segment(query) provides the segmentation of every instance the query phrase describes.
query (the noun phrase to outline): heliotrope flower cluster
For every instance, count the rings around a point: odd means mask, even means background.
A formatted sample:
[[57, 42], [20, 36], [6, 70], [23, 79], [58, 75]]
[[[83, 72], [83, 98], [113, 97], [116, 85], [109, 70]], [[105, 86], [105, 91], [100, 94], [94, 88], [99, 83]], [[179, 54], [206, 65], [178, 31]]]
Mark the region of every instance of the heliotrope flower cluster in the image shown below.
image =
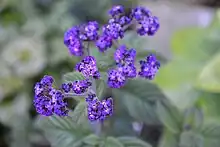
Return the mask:
[[125, 85], [126, 81], [126, 79], [131, 78], [135, 78], [136, 76], [136, 68], [134, 64], [135, 62], [136, 54], [136, 50], [134, 49], [127, 50], [126, 46], [124, 45], [120, 45], [118, 49], [116, 49], [114, 56], [115, 62], [116, 60], [116, 66], [118, 66], [114, 69], [110, 69], [108, 72], [108, 83], [109, 87], [114, 88], [119, 88]]
[[140, 70], [138, 74], [142, 77], [146, 78], [147, 79], [152, 80], [155, 76], [158, 71], [158, 70], [160, 66], [160, 64], [158, 60], [157, 62], [156, 56], [152, 54], [148, 55], [150, 56], [147, 56], [145, 60], [142, 60], [138, 63], [140, 63]]
[[80, 26], [75, 26], [66, 31], [64, 35], [64, 43], [67, 47], [68, 48], [71, 55], [80, 56], [82, 56], [84, 54], [84, 50], [83, 49], [85, 48], [83, 42], [86, 41], [94, 41], [98, 39], [98, 34], [99, 26], [97, 22], [96, 21], [92, 21], [85, 24], [84, 24]]
[[87, 98], [86, 99], [87, 105], [87, 109], [88, 119], [91, 121], [95, 121], [99, 120], [101, 121], [105, 120], [109, 115], [110, 117], [113, 113], [113, 100], [112, 98], [108, 98], [100, 101], [100, 99], [99, 101], [95, 94], [89, 94]]
[[80, 72], [86, 77], [92, 77], [96, 79], [99, 79], [100, 75], [100, 74], [97, 67], [95, 58], [92, 56], [87, 56], [81, 60], [81, 63], [80, 61], [77, 65], [76, 63], [76, 67], [75, 69]]
[[108, 98], [100, 101], [95, 92], [97, 90], [92, 88], [96, 87], [93, 82], [101, 77], [96, 61], [95, 57], [91, 56], [89, 51], [88, 44], [93, 42], [101, 53], [112, 47], [113, 44], [117, 46], [114, 55], [115, 67], [107, 70], [107, 85], [111, 88], [120, 88], [124, 86], [127, 80], [138, 77], [150, 80], [154, 78], [159, 69], [160, 64], [155, 55], [151, 54], [147, 56], [144, 60], [139, 61], [140, 66], [137, 67], [136, 56], [136, 50], [133, 48], [127, 48], [126, 45], [121, 45], [115, 44], [119, 39], [123, 39], [129, 26], [136, 23], [138, 27], [136, 31], [140, 36], [146, 35], [151, 36], [155, 34], [160, 27], [159, 22], [157, 17], [152, 15], [148, 9], [141, 7], [132, 8], [130, 11], [126, 12], [124, 7], [120, 5], [112, 7], [109, 11], [110, 18], [106, 24], [102, 26], [99, 31], [99, 24], [95, 21], [89, 21], [88, 23], [77, 26], [74, 26], [66, 31], [64, 35], [64, 43], [68, 49], [71, 55], [78, 56], [83, 56], [80, 62], [75, 65], [75, 70], [81, 73], [85, 79], [73, 81], [61, 84], [60, 89], [55, 89], [53, 86], [54, 79], [50, 76], [44, 76], [41, 81], [36, 84], [34, 89], [35, 93], [34, 104], [38, 113], [42, 115], [49, 116], [55, 114], [61, 116], [67, 116], [69, 112], [65, 98], [79, 96], [84, 97], [87, 104], [87, 109], [88, 119], [91, 121], [104, 120], [113, 114], [113, 98]]
[[47, 76], [47, 75], [43, 77], [40, 82], [37, 82], [34, 88], [35, 96], [33, 101], [36, 108], [36, 110], [39, 114], [47, 116], [50, 116], [54, 114], [61, 116], [66, 116], [68, 112], [67, 108], [67, 104], [64, 100], [64, 96], [62, 92], [63, 91], [57, 90], [52, 87], [54, 80], [51, 76]]

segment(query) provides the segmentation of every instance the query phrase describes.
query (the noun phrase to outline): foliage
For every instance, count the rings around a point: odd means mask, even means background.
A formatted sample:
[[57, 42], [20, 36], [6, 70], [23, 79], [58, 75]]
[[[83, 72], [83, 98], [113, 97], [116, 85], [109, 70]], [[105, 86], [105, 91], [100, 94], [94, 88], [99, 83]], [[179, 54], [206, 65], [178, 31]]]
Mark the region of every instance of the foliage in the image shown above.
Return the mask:
[[[23, 0], [19, 1], [11, 0], [5, 0], [1, 2], [0, 15], [0, 97], [0, 146], [23, 147], [40, 146], [43, 144], [47, 146], [51, 145], [57, 147], [95, 147], [99, 146], [112, 147], [155, 147], [149, 143], [156, 140], [158, 147], [218, 147], [220, 142], [220, 111], [219, 107], [220, 103], [219, 99], [220, 95], [220, 72], [218, 66], [220, 62], [220, 54], [219, 50], [220, 42], [219, 38], [220, 30], [220, 20], [217, 15], [212, 24], [206, 28], [187, 28], [176, 32], [171, 41], [171, 50], [173, 54], [173, 58], [169, 61], [157, 52], [158, 57], [162, 64], [161, 68], [154, 82], [150, 82], [139, 79], [130, 80], [121, 90], [115, 89], [111, 90], [106, 87], [106, 75], [102, 74], [115, 63], [112, 62], [113, 52], [109, 51], [106, 55], [102, 55], [93, 47], [91, 54], [96, 57], [102, 77], [97, 83], [96, 87], [98, 96], [100, 99], [111, 96], [114, 98], [115, 104], [114, 115], [101, 126], [88, 123], [85, 101], [81, 98], [74, 98], [73, 104], [75, 105], [71, 112], [71, 117], [60, 118], [55, 116], [47, 118], [43, 117], [38, 117], [32, 107], [33, 91], [32, 92], [33, 84], [44, 74], [50, 74], [55, 77], [58, 85], [61, 81], [58, 80], [63, 74], [62, 81], [71, 81], [84, 78], [80, 73], [72, 72], [75, 65], [80, 59], [69, 57], [67, 50], [62, 43], [63, 33], [69, 26], [83, 22], [92, 19], [97, 19], [101, 22], [105, 21], [106, 17], [103, 12], [112, 5], [112, 1], [100, 0], [97, 2], [85, 0], [71, 0], [67, 1], [49, 0]], [[134, 34], [129, 32], [129, 35], [121, 42], [131, 47], [137, 48], [138, 52], [137, 58], [141, 59], [152, 50], [146, 50], [146, 39], [133, 39], [138, 37]], [[146, 132], [141, 128], [145, 127], [150, 128], [155, 125], [163, 127], [163, 131], [159, 135], [159, 140], [152, 137], [145, 139]], [[134, 123], [141, 124], [140, 131], [135, 130]], [[101, 129], [103, 134], [99, 137], [93, 132]], [[126, 6], [131, 7], [131, 1], [126, 1]], [[98, 5], [94, 10], [94, 3]], [[10, 128], [7, 132], [1, 131]]]

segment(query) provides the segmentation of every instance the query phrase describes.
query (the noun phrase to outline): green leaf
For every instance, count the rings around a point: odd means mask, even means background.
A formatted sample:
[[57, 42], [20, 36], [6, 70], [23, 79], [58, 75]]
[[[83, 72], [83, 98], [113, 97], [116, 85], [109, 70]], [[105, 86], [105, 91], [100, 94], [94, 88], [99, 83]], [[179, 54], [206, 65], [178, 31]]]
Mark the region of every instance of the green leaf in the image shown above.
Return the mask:
[[157, 104], [157, 113], [159, 117], [159, 118], [163, 124], [164, 124], [166, 128], [167, 126], [167, 129], [173, 133], [179, 133], [181, 130], [182, 115], [177, 108], [173, 106], [167, 101], [161, 101], [163, 102], [158, 101]]
[[215, 139], [219, 139], [220, 137], [220, 122], [216, 121], [212, 121], [210, 122], [206, 122], [203, 126], [202, 131], [201, 129], [201, 134], [206, 138]]
[[186, 127], [190, 127], [190, 130], [192, 126], [192, 129], [200, 129], [200, 127], [202, 127], [204, 121], [204, 117], [203, 112], [201, 109], [194, 107], [190, 107], [192, 108], [188, 108], [185, 112], [184, 119], [184, 127], [183, 125], [184, 129]]
[[183, 147], [204, 147], [204, 141], [202, 136], [193, 132], [183, 132], [180, 137], [180, 145], [178, 146]]
[[79, 72], [74, 71], [76, 72], [71, 72], [64, 74], [63, 79], [62, 81], [65, 82], [72, 82], [77, 80], [81, 80], [85, 79], [83, 75]]
[[83, 139], [83, 142], [87, 144], [88, 145], [93, 145], [94, 146], [99, 144], [100, 142], [100, 138], [97, 136], [93, 134], [92, 134], [90, 135], [89, 135]]
[[136, 48], [138, 52], [141, 50], [145, 50], [146, 48], [146, 38], [143, 38], [139, 36], [138, 35], [136, 32], [132, 31], [128, 31], [123, 39], [119, 41], [119, 44], [123, 44], [127, 46], [129, 48]]
[[126, 136], [122, 137], [118, 137], [117, 139], [126, 147], [153, 147], [151, 145], [146, 142], [143, 141], [135, 137], [129, 137]]
[[105, 147], [124, 147], [124, 146], [117, 138], [111, 137], [107, 137], [105, 141]]
[[71, 118], [67, 117], [62, 118], [57, 116], [52, 116], [48, 117], [40, 117], [38, 118], [36, 123], [36, 127], [40, 129], [44, 132], [45, 136], [51, 144], [54, 147], [77, 147], [81, 144], [83, 143], [83, 138], [90, 134], [91, 134], [91, 132], [87, 130], [85, 130], [73, 122]]
[[199, 98], [197, 102], [197, 106], [198, 104], [202, 109], [204, 113], [204, 117], [207, 119], [215, 119], [220, 120], [220, 106], [219, 108], [220, 102], [220, 98], [219, 100], [220, 94], [216, 94], [210, 93], [202, 92], [200, 96], [197, 98]]
[[147, 124], [152, 124], [159, 123], [156, 113], [156, 109], [154, 105], [156, 101], [161, 99], [165, 97], [163, 95], [160, 91], [156, 86], [152, 84], [147, 81], [139, 79], [135, 79], [137, 80], [129, 80], [125, 87], [121, 88], [120, 90], [114, 89], [113, 90], [114, 97], [118, 99], [121, 99], [122, 103], [126, 108], [131, 116], [139, 121], [145, 122]]
[[105, 81], [101, 79], [100, 80], [96, 80], [96, 94], [99, 99], [102, 99], [106, 91], [106, 87], [107, 89]]
[[179, 144], [178, 139], [179, 141], [179, 133], [178, 135], [171, 132], [166, 129], [163, 131], [163, 132], [162, 136], [159, 142], [159, 147], [177, 147]]
[[196, 86], [201, 89], [210, 92], [215, 92], [219, 93], [220, 91], [220, 71], [218, 67], [219, 67], [220, 61], [220, 54], [218, 54], [208, 63], [207, 63], [201, 72], [199, 76], [197, 81]]
[[[215, 54], [219, 52], [219, 45], [220, 45], [219, 41], [210, 37], [211, 29], [195, 28], [188, 28], [182, 30], [175, 33], [172, 39], [171, 46], [172, 46], [173, 58], [169, 63], [165, 65], [160, 68], [159, 72], [155, 78], [154, 82], [160, 86], [164, 92], [170, 93], [176, 93], [178, 96], [178, 98], [172, 97], [172, 101], [179, 101], [182, 105], [186, 98], [190, 104], [190, 99], [194, 99], [194, 92], [188, 96], [188, 94], [181, 97], [183, 89], [186, 89], [185, 93], [191, 92], [196, 84], [198, 76], [206, 63], [211, 59], [212, 59]], [[169, 96], [168, 94], [165, 95]]]
[[95, 47], [91, 47], [90, 50], [91, 51], [91, 55], [95, 57], [97, 62], [97, 67], [98, 67], [100, 71], [105, 71], [109, 69], [110, 68], [114, 67], [115, 65], [114, 57], [114, 53], [115, 49], [112, 48], [103, 53], [102, 53]]
[[92, 134], [90, 135], [89, 135], [83, 139], [83, 142], [88, 145], [93, 145], [94, 146], [99, 144], [101, 139], [97, 136], [93, 134]]
[[85, 127], [87, 123], [88, 125], [87, 112], [86, 103], [85, 101], [81, 101], [81, 103], [80, 101], [74, 109], [73, 113], [69, 115], [75, 123], [79, 125], [84, 125]]

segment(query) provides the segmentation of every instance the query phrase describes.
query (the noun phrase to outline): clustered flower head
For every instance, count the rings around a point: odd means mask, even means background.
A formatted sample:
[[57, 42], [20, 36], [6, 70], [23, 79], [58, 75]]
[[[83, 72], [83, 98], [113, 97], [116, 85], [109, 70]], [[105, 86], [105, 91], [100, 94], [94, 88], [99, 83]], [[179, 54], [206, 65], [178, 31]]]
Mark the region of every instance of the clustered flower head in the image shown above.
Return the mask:
[[151, 54], [152, 55], [147, 56], [145, 60], [142, 60], [139, 62], [141, 67], [140, 66], [140, 70], [138, 74], [142, 77], [146, 78], [147, 79], [152, 80], [155, 76], [158, 70], [159, 70], [160, 64], [157, 60], [155, 55]]
[[82, 56], [84, 54], [84, 50], [83, 49], [85, 48], [83, 42], [84, 41], [94, 41], [98, 39], [98, 34], [99, 26], [97, 22], [95, 21], [91, 21], [86, 24], [84, 24], [80, 26], [74, 26], [65, 32], [64, 37], [64, 43], [69, 50], [70, 54], [76, 56]]
[[86, 77], [92, 77], [96, 79], [99, 79], [100, 75], [99, 71], [98, 70], [95, 58], [92, 56], [87, 56], [81, 60], [82, 61], [77, 64], [76, 65], [76, 70], [80, 72]]
[[64, 96], [62, 92], [62, 91], [54, 89], [52, 86], [54, 80], [51, 76], [47, 76], [47, 75], [43, 77], [40, 82], [37, 82], [34, 88], [35, 96], [33, 101], [36, 108], [36, 110], [39, 114], [47, 116], [50, 116], [54, 114], [61, 116], [67, 116], [68, 110], [66, 109], [67, 105], [67, 104], [64, 100]]
[[129, 26], [135, 23], [138, 25], [136, 32], [141, 36], [145, 35], [152, 36], [159, 30], [159, 21], [157, 17], [152, 15], [152, 14], [148, 9], [141, 7], [132, 8], [129, 13], [125, 13], [125, 8], [119, 4], [118, 6], [114, 6], [109, 11], [110, 18], [107, 23], [100, 28], [98, 22], [94, 21], [90, 21], [82, 25], [74, 26], [66, 31], [64, 35], [64, 44], [68, 49], [70, 54], [74, 56], [81, 56], [81, 61], [75, 65], [75, 70], [81, 72], [85, 79], [73, 81], [61, 84], [60, 89], [55, 89], [53, 86], [54, 79], [50, 76], [44, 76], [41, 81], [36, 84], [34, 88], [35, 92], [34, 104], [38, 113], [42, 115], [49, 116], [54, 114], [60, 116], [67, 116], [68, 112], [67, 103], [65, 99], [70, 96], [83, 96], [87, 105], [87, 109], [88, 119], [91, 121], [102, 121], [113, 114], [113, 100], [111, 97], [100, 101], [96, 95], [94, 87], [97, 87], [94, 84], [95, 80], [100, 79], [101, 75], [97, 66], [96, 59], [89, 54], [89, 43], [93, 42], [100, 52], [103, 53], [108, 49], [112, 48], [113, 44], [117, 45], [113, 59], [115, 62], [115, 67], [107, 70], [107, 85], [111, 88], [120, 88], [124, 86], [128, 80], [138, 77], [150, 80], [153, 80], [160, 67], [160, 63], [153, 54], [148, 55], [144, 60], [139, 61], [140, 66], [137, 67], [136, 57], [137, 53], [136, 49], [127, 47], [126, 45], [119, 45], [115, 44], [119, 39], [123, 39]]
[[100, 101], [100, 99], [99, 101], [95, 94], [89, 94], [87, 98], [86, 99], [87, 105], [87, 109], [88, 119], [91, 121], [98, 121], [96, 120], [102, 121], [106, 119], [107, 117], [112, 115], [113, 113], [113, 100], [112, 98], [108, 98]]

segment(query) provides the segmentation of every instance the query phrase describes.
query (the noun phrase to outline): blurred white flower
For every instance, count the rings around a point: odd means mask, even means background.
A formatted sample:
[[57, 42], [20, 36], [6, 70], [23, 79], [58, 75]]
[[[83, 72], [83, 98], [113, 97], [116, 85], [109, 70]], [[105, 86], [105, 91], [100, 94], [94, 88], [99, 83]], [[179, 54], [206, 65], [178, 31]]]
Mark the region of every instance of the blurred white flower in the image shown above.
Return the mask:
[[46, 54], [44, 42], [38, 39], [24, 38], [20, 38], [16, 40], [8, 43], [8, 44], [4, 49], [1, 54], [1, 58], [13, 71], [16, 76], [23, 78], [28, 78], [34, 76], [42, 71], [46, 65], [46, 58], [45, 54]]

